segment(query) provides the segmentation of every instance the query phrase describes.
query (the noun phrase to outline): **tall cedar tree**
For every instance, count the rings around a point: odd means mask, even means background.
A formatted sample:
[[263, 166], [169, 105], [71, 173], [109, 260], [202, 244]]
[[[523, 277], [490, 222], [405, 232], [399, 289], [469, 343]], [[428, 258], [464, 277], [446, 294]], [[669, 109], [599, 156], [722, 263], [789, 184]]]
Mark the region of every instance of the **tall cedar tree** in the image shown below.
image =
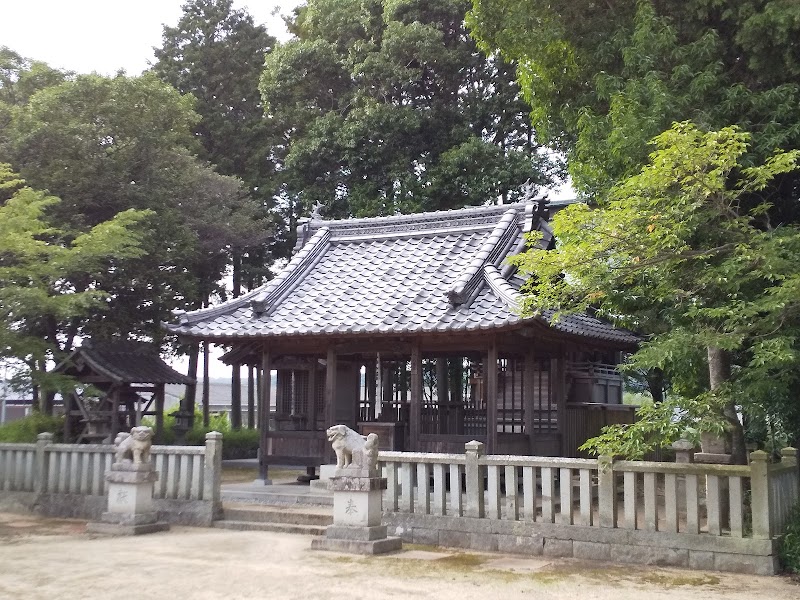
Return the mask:
[[[263, 26], [254, 24], [252, 17], [243, 10], [233, 10], [231, 0], [192, 0], [183, 5], [183, 15], [175, 27], [164, 26], [162, 48], [155, 48], [156, 62], [152, 70], [162, 79], [183, 93], [195, 97], [195, 108], [201, 117], [195, 127], [197, 138], [202, 146], [201, 156], [215, 165], [221, 173], [242, 178], [252, 197], [260, 203], [266, 216], [274, 206], [274, 166], [271, 159], [270, 138], [258, 86], [265, 55], [272, 50], [275, 40]], [[233, 297], [240, 296], [243, 284], [252, 288], [269, 274], [266, 268], [276, 255], [285, 256], [290, 248], [280, 241], [269, 249], [263, 244], [232, 253]], [[232, 424], [235, 430], [240, 427], [240, 406], [241, 399], [238, 367], [234, 367], [232, 378]], [[190, 375], [196, 376], [198, 346], [193, 345], [190, 349]], [[194, 390], [189, 389], [186, 410], [193, 413]], [[278, 240], [285, 240], [285, 236], [278, 236]]]

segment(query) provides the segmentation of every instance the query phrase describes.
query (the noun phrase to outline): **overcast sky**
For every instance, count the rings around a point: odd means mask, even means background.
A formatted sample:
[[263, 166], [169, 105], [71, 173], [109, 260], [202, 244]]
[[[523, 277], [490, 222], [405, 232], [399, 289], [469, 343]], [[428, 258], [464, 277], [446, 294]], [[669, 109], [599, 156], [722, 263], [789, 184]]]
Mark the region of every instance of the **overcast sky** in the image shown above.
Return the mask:
[[[106, 75], [113, 75], [121, 68], [131, 75], [139, 75], [153, 59], [153, 46], [161, 46], [163, 25], [175, 26], [180, 19], [183, 0], [8, 0], [1, 3], [0, 20], [0, 46], [5, 45], [25, 57], [43, 61], [54, 67], [82, 73], [95, 72]], [[257, 24], [265, 24], [269, 33], [280, 40], [289, 38], [279, 15], [290, 13], [300, 0], [234, 0], [234, 7], [247, 9]]]

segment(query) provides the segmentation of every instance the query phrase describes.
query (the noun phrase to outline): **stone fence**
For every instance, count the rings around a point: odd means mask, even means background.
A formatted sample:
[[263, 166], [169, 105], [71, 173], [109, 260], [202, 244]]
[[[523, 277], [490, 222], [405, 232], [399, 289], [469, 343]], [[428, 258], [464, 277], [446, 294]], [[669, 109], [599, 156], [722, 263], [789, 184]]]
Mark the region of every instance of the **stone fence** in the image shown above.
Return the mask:
[[[104, 475], [113, 461], [115, 448], [111, 445], [99, 444], [53, 444], [51, 433], [41, 433], [35, 444], [18, 444], [0, 443], [0, 508], [22, 508], [36, 511], [49, 516], [97, 519], [106, 508], [106, 483]], [[164, 520], [177, 524], [210, 525], [221, 509], [220, 491], [221, 479], [222, 434], [215, 432], [207, 433], [205, 446], [153, 446], [151, 452], [155, 469], [160, 474], [154, 490], [154, 504]]]
[[379, 453], [380, 466], [388, 481], [383, 510], [390, 532], [407, 542], [531, 554], [769, 574], [777, 572], [776, 541], [794, 504], [798, 501], [797, 450], [784, 448], [780, 462], [770, 464], [766, 452], [751, 452], [749, 466], [633, 461], [616, 461], [609, 458], [579, 459], [485, 455], [482, 442], [466, 443], [465, 454]]

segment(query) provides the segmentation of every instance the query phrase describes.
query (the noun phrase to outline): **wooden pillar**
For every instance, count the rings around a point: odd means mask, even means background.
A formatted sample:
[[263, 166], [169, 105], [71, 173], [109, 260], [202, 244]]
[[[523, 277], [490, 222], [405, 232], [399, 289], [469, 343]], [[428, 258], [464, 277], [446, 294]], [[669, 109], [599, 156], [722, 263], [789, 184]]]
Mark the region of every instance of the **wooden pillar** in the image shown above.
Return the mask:
[[536, 395], [536, 359], [533, 351], [527, 351], [524, 357], [523, 376], [523, 388], [524, 392], [523, 399], [524, 423], [525, 430], [529, 443], [529, 452], [534, 455], [536, 454], [536, 439], [534, 418], [535, 416], [535, 406], [534, 402]]
[[308, 390], [308, 402], [307, 429], [313, 431], [317, 431], [317, 424], [318, 402], [316, 390], [317, 388], [317, 361], [316, 357], [312, 357], [312, 363], [309, 371]]
[[[557, 412], [557, 423], [559, 443], [559, 456], [569, 456], [574, 454], [576, 448], [571, 449], [565, 448], [566, 414], [566, 362], [564, 357], [561, 355], [551, 360], [551, 366], [550, 375], [552, 384], [551, 388]], [[572, 454], [564, 454], [569, 451]]]
[[365, 361], [365, 381], [366, 403], [368, 407], [368, 413], [372, 420], [377, 420], [378, 416], [382, 414], [382, 405], [377, 402], [376, 360], [371, 358]]
[[203, 344], [203, 354], [204, 358], [203, 365], [202, 401], [203, 421], [204, 427], [208, 427], [210, 422], [210, 383], [209, 378], [210, 342], [206, 339]]
[[261, 400], [262, 388], [262, 371], [261, 364], [255, 367], [256, 374], [255, 372], [256, 378], [255, 386], [256, 392], [256, 414], [255, 427], [260, 429], [261, 419], [261, 408], [262, 404]]
[[111, 435], [110, 437], [113, 441], [120, 430], [119, 417], [119, 389], [117, 386], [113, 386], [110, 391], [111, 399]]
[[266, 458], [269, 452], [269, 419], [270, 411], [271, 379], [270, 373], [271, 363], [270, 349], [266, 347], [262, 349], [261, 362], [261, 375], [260, 379], [261, 383], [259, 392], [259, 406], [260, 454], [259, 477], [266, 485], [270, 483], [268, 476], [268, 464]]
[[497, 453], [497, 417], [498, 413], [497, 409], [498, 373], [498, 352], [496, 342], [493, 338], [489, 345], [486, 357], [486, 362], [484, 367], [486, 384], [487, 412], [487, 454], [493, 454]]
[[[72, 415], [74, 400], [74, 394], [77, 392], [71, 392], [64, 394], [63, 398], [65, 419], [64, 422], [64, 431], [63, 435], [65, 444], [73, 442], [73, 422], [74, 418]], [[77, 410], [77, 406], [75, 406], [75, 410]]]
[[332, 345], [328, 347], [326, 361], [326, 376], [325, 399], [325, 419], [326, 429], [336, 424], [336, 400], [337, 378], [337, 356], [335, 348]]
[[409, 451], [414, 452], [420, 451], [421, 412], [422, 405], [423, 387], [423, 376], [422, 355], [418, 339], [413, 344], [411, 352], [411, 382], [409, 416], [409, 438], [410, 446]]
[[248, 402], [247, 406], [248, 422], [247, 429], [255, 429], [255, 377], [254, 373], [255, 367], [252, 365], [248, 365]]
[[163, 443], [164, 425], [164, 415], [165, 393], [165, 383], [156, 384], [155, 393], [155, 397], [154, 401], [155, 405], [155, 423], [156, 427], [155, 436], [156, 443]]
[[[337, 353], [332, 343], [327, 349], [326, 364], [325, 406], [325, 427], [326, 429], [336, 424], [337, 376]], [[329, 463], [334, 461], [334, 456], [333, 451], [330, 445], [326, 443], [324, 456]]]
[[230, 414], [231, 428], [234, 430], [240, 430], [242, 422], [241, 415], [242, 411], [241, 376], [241, 367], [238, 363], [231, 366], [231, 416]]

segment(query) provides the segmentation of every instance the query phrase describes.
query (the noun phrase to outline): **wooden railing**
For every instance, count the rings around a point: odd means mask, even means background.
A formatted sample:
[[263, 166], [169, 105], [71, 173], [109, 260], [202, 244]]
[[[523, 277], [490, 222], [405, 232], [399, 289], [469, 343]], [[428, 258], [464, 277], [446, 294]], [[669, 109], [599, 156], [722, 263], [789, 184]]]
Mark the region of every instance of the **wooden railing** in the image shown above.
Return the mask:
[[781, 531], [791, 508], [798, 500], [797, 450], [784, 448], [781, 462], [769, 464], [765, 452], [752, 452], [749, 466], [694, 464], [636, 461], [615, 461], [607, 457], [582, 459], [484, 455], [484, 445], [478, 441], [466, 444], [464, 454], [439, 454], [380, 452], [379, 459], [387, 484], [383, 511], [443, 516], [482, 518], [670, 533], [732, 537], [770, 538]]

